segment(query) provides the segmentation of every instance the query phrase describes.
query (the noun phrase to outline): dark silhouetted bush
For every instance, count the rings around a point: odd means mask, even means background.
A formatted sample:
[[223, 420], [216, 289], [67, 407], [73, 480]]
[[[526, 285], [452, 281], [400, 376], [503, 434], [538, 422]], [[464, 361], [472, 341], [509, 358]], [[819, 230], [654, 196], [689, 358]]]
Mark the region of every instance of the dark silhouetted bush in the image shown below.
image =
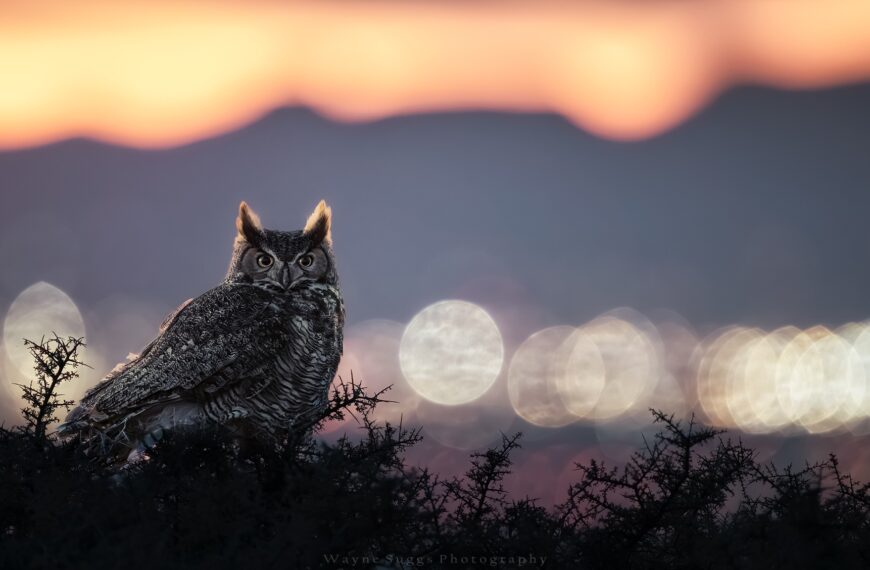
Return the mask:
[[352, 379], [333, 390], [329, 408], [309, 425], [316, 430], [327, 419], [342, 419], [351, 412], [363, 427], [360, 438], [343, 437], [330, 446], [302, 433], [278, 450], [241, 445], [218, 426], [169, 433], [144, 461], [117, 470], [83, 454], [80, 442], [58, 442], [45, 429], [0, 430], [0, 568], [445, 568], [784, 568], [870, 568], [870, 488], [842, 473], [836, 458], [797, 469], [758, 464], [751, 450], [712, 429], [652, 411], [662, 430], [623, 466], [615, 469], [594, 461], [577, 466], [577, 480], [569, 488], [564, 502], [549, 510], [530, 499], [511, 499], [502, 486], [521, 435], [505, 435], [497, 447], [472, 456], [464, 477], [442, 479], [428, 470], [408, 468], [402, 454], [420, 440], [419, 430], [372, 422], [371, 409], [383, 402], [382, 393], [369, 395]]

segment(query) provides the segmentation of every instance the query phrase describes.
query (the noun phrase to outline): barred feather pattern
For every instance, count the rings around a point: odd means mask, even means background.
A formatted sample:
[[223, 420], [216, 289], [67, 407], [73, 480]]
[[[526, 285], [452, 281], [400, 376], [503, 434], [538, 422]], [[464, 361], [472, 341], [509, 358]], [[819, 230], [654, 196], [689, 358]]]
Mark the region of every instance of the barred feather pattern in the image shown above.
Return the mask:
[[335, 288], [324, 286], [311, 292], [308, 299], [295, 299], [292, 308], [283, 323], [286, 341], [267, 364], [266, 368], [247, 382], [237, 383], [206, 400], [204, 408], [205, 416], [213, 421], [242, 425], [258, 434], [274, 438], [284, 437], [291, 426], [317, 414], [326, 404], [330, 384], [336, 373], [342, 350], [342, 338], [343, 310], [341, 298]]
[[314, 415], [325, 406], [330, 384], [336, 373], [343, 346], [343, 303], [337, 288], [326, 285], [315, 286], [284, 299], [254, 285], [224, 284], [189, 303], [159, 337], [147, 347], [139, 357], [108, 377], [85, 395], [80, 405], [67, 417], [67, 425], [83, 422], [83, 435], [90, 437], [95, 429], [109, 434], [122, 428], [124, 441], [136, 443], [149, 432], [209, 421], [236, 428], [244, 435], [272, 439], [285, 437], [292, 425]]

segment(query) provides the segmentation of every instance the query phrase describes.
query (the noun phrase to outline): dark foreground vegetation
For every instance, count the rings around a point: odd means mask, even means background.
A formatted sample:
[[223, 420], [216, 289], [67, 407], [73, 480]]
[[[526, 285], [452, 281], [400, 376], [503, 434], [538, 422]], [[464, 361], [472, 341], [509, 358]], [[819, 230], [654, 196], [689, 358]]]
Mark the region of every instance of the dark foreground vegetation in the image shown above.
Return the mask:
[[69, 339], [54, 339], [30, 346], [37, 360], [37, 381], [28, 387], [23, 427], [0, 430], [0, 568], [290, 568], [654, 568], [841, 569], [870, 567], [870, 489], [840, 471], [836, 458], [798, 468], [781, 468], [757, 463], [752, 450], [712, 429], [654, 411], [652, 419], [662, 430], [621, 469], [594, 462], [577, 466], [577, 477], [561, 504], [547, 510], [531, 499], [509, 499], [501, 485], [511, 470], [511, 455], [520, 445], [520, 435], [504, 436], [499, 446], [471, 456], [465, 477], [442, 480], [434, 473], [405, 466], [402, 453], [421, 439], [416, 429], [372, 423], [370, 413], [383, 394], [366, 394], [354, 380], [335, 389], [322, 420], [352, 414], [360, 422], [362, 435], [326, 445], [307, 437], [287, 442], [279, 450], [242, 447], [218, 427], [167, 435], [145, 460], [118, 470], [82, 453], [82, 444], [55, 440], [46, 427], [63, 402], [55, 392], [60, 383], [74, 378], [77, 359]]

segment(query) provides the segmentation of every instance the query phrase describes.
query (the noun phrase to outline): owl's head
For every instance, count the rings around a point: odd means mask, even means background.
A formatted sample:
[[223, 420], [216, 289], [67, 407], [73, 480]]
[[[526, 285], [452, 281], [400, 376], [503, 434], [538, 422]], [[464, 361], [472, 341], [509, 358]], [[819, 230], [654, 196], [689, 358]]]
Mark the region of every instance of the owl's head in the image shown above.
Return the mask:
[[237, 232], [232, 259], [227, 277], [230, 282], [251, 283], [276, 292], [289, 292], [318, 284], [337, 285], [338, 280], [332, 247], [331, 230], [331, 209], [322, 199], [309, 218], [303, 230], [293, 231], [280, 231], [264, 229], [258, 217], [245, 202], [241, 202], [236, 223]]

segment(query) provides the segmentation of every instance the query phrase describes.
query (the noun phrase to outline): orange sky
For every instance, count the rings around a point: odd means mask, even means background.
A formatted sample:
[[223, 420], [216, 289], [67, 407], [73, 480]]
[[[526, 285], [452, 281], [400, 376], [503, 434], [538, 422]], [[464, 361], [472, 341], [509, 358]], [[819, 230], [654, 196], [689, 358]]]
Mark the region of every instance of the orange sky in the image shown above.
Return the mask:
[[119, 1], [86, 0], [68, 1], [0, 0], [0, 149], [33, 146], [77, 135], [138, 147], [162, 147], [182, 144], [240, 127], [279, 106], [304, 104], [339, 120], [368, 120], [396, 114], [463, 109], [558, 112], [588, 131], [613, 139], [635, 139], [655, 135], [685, 120], [729, 84], [753, 83], [792, 88], [812, 88], [870, 79], [870, 3], [866, 0], [722, 0], [658, 2], [420, 2], [319, 0], [315, 2]]

